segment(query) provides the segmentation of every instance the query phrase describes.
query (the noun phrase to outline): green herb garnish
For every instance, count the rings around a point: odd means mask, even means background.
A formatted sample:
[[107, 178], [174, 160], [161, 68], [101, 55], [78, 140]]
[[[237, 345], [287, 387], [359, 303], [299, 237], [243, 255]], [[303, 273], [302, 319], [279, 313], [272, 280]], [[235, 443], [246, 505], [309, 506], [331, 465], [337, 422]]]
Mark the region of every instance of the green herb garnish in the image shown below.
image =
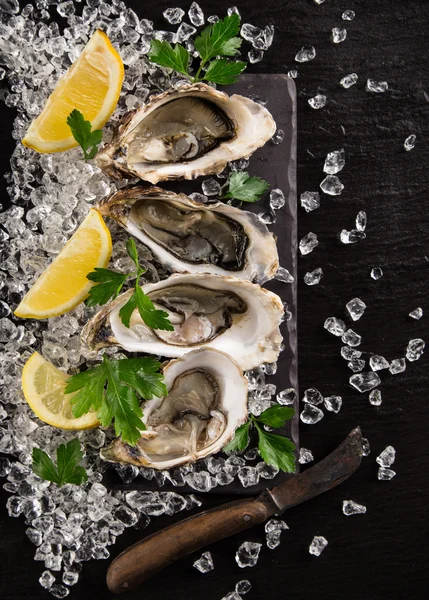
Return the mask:
[[240, 19], [236, 13], [206, 27], [195, 40], [195, 47], [200, 59], [200, 63], [194, 77], [189, 72], [191, 57], [189, 52], [183, 45], [177, 44], [173, 47], [169, 42], [152, 39], [149, 59], [158, 65], [176, 70], [186, 76], [194, 83], [199, 82], [203, 80], [223, 85], [235, 83], [239, 75], [246, 67], [246, 63], [241, 61], [234, 61], [219, 57], [231, 57], [236, 56], [241, 45], [242, 41], [237, 35], [240, 29]]
[[71, 130], [72, 135], [81, 147], [83, 151], [85, 161], [94, 158], [98, 151], [98, 144], [100, 144], [102, 137], [102, 130], [91, 131], [92, 127], [90, 121], [84, 119], [84, 115], [79, 110], [75, 109], [67, 116], [67, 123]]
[[79, 485], [87, 481], [88, 477], [85, 470], [79, 463], [83, 456], [79, 440], [75, 438], [70, 441], [66, 444], [61, 444], [57, 449], [57, 464], [56, 466], [46, 452], [38, 448], [33, 448], [32, 456], [34, 473], [42, 479], [53, 482], [61, 486], [65, 484], [74, 484]]
[[119, 316], [126, 327], [130, 327], [130, 318], [136, 308], [146, 325], [153, 329], [159, 329], [171, 331], [174, 329], [168, 318], [168, 313], [162, 310], [156, 309], [149, 297], [144, 294], [139, 284], [140, 276], [146, 272], [146, 269], [140, 266], [138, 258], [138, 252], [134, 241], [131, 237], [126, 244], [128, 254], [137, 267], [134, 273], [121, 274], [109, 269], [96, 268], [86, 277], [97, 284], [90, 289], [86, 304], [89, 306], [101, 305], [105, 304], [110, 300], [116, 298], [121, 291], [125, 282], [129, 278], [135, 278], [134, 290], [128, 301], [119, 311]]
[[247, 172], [240, 171], [238, 172], [233, 172], [229, 178], [227, 191], [222, 195], [222, 199], [229, 199], [233, 198], [245, 202], [257, 202], [270, 187], [269, 183], [263, 179], [255, 176], [251, 177]]
[[65, 390], [66, 394], [76, 392], [74, 396], [70, 399], [73, 415], [77, 418], [92, 410], [97, 411], [97, 416], [102, 426], [107, 427], [114, 421], [115, 434], [121, 436], [123, 441], [134, 446], [141, 437], [140, 431], [146, 429], [142, 419], [143, 414], [137, 394], [147, 401], [155, 396], [160, 397], [167, 395], [167, 389], [163, 381], [163, 376], [160, 372], [161, 364], [150, 357], [114, 360], [107, 358], [104, 354], [102, 364], [72, 376], [68, 380]]
[[274, 428], [282, 427], [286, 421], [291, 419], [295, 413], [294, 409], [277, 405], [267, 408], [258, 418], [251, 414], [249, 421], [237, 428], [233, 440], [223, 450], [227, 452], [240, 451], [245, 450], [249, 443], [249, 431], [254, 426], [258, 434], [258, 447], [260, 455], [265, 462], [283, 471], [291, 473], [295, 472], [295, 446], [293, 442], [286, 437], [273, 434], [264, 430], [263, 425], [267, 425]]

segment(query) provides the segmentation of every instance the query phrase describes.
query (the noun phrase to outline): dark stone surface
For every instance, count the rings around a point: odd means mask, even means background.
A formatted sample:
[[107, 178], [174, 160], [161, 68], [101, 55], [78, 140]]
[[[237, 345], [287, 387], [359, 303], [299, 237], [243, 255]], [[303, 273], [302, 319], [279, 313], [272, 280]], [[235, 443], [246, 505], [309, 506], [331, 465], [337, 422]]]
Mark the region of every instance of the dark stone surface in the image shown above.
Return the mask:
[[[316, 385], [325, 395], [342, 394], [345, 403], [339, 416], [328, 413], [318, 425], [300, 427], [301, 445], [312, 449], [317, 461], [333, 448], [353, 426], [360, 424], [373, 450], [354, 477], [332, 492], [294, 509], [284, 516], [290, 528], [277, 551], [263, 549], [257, 567], [239, 570], [233, 558], [238, 545], [245, 540], [264, 541], [262, 526], [212, 546], [216, 570], [204, 576], [192, 569], [193, 556], [171, 567], [128, 599], [167, 600], [219, 600], [243, 577], [254, 584], [248, 600], [307, 599], [318, 597], [328, 600], [397, 600], [426, 598], [428, 579], [427, 559], [428, 537], [427, 504], [429, 455], [427, 438], [428, 416], [428, 353], [399, 376], [382, 376], [383, 405], [379, 408], [369, 406], [367, 398], [348, 387], [349, 369], [339, 356], [340, 342], [323, 331], [324, 318], [334, 315], [342, 318], [345, 302], [358, 295], [369, 307], [355, 328], [363, 337], [362, 350], [383, 353], [389, 360], [403, 355], [408, 340], [413, 337], [428, 337], [428, 315], [416, 323], [406, 316], [418, 305], [429, 315], [427, 296], [429, 224], [428, 177], [429, 82], [427, 64], [428, 1], [378, 0], [376, 4], [363, 0], [328, 0], [320, 7], [310, 0], [269, 0], [239, 5], [245, 22], [276, 24], [276, 38], [263, 63], [251, 67], [252, 72], [282, 73], [295, 66], [294, 55], [305, 44], [314, 44], [318, 56], [311, 63], [298, 66], [298, 192], [318, 189], [326, 152], [345, 146], [347, 163], [340, 177], [346, 187], [340, 198], [323, 197], [321, 209], [307, 215], [300, 209], [299, 238], [312, 230], [319, 236], [319, 248], [299, 262], [299, 344], [301, 389]], [[1, 513], [1, 599], [50, 598], [36, 583], [42, 567], [33, 561], [34, 549], [24, 534], [24, 522], [7, 518], [2, 494]], [[83, 577], [70, 596], [84, 600], [111, 598], [104, 585], [105, 563], [86, 562]], [[367, 209], [369, 220], [366, 240], [355, 245], [341, 246], [337, 235], [342, 228], [352, 228], [357, 211]], [[396, 478], [390, 482], [377, 482], [375, 457], [388, 443], [397, 447]], [[183, 4], [161, 0], [151, 5], [129, 0], [142, 17], [154, 19], [159, 27], [163, 26], [161, 12], [169, 5]], [[12, 146], [8, 127], [14, 112], [2, 107], [1, 170], [6, 170]], [[348, 39], [338, 46], [329, 41], [331, 27], [342, 25], [341, 16], [344, 9], [356, 10], [356, 20], [346, 24]], [[352, 499], [367, 505], [368, 514], [345, 518], [341, 511], [342, 499]], [[324, 535], [330, 544], [319, 559], [308, 555], [308, 545], [315, 534]], [[389, 81], [389, 92], [378, 95], [366, 93], [363, 85], [367, 77]], [[302, 275], [320, 265], [326, 274], [320, 285], [310, 289], [302, 283]], [[316, 113], [306, 101], [319, 90], [328, 96], [328, 105]], [[227, 2], [210, 0], [202, 3], [206, 13], [224, 14]], [[128, 531], [112, 549], [113, 557], [141, 534]], [[337, 82], [351, 71], [359, 74], [358, 84], [346, 91]], [[406, 154], [401, 143], [411, 132], [418, 135], [416, 149]], [[368, 277], [372, 266], [382, 266], [385, 276], [376, 283]], [[149, 532], [171, 522], [166, 518], [157, 518]], [[206, 498], [204, 507], [219, 503], [221, 498]]]

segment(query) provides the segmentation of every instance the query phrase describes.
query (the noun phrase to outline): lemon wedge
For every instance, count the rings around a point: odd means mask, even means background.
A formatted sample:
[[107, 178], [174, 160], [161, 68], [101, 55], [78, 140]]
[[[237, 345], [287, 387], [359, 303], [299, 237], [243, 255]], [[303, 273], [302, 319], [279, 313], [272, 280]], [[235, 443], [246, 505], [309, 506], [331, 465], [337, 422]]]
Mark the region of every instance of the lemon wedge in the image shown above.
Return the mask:
[[48, 153], [64, 151], [76, 146], [76, 142], [67, 123], [67, 118], [73, 109], [81, 111], [86, 120], [90, 120], [93, 130], [100, 129], [106, 122], [114, 111], [121, 89], [124, 76], [124, 67], [121, 57], [113, 47], [107, 35], [98, 29], [92, 36], [77, 60], [59, 80], [54, 90], [49, 97], [41, 113], [31, 124], [22, 142], [26, 146], [31, 148], [41, 153]]
[[89, 213], [80, 226], [54, 260], [35, 282], [16, 309], [14, 314], [19, 317], [42, 319], [61, 315], [71, 310], [84, 300], [94, 284], [85, 277], [96, 267], [106, 267], [110, 259], [112, 251], [112, 244], [110, 232], [106, 226], [100, 213], [95, 209], [91, 209]]
[[80, 430], [93, 428], [99, 425], [96, 413], [92, 411], [78, 418], [73, 417], [70, 401], [74, 394], [65, 394], [64, 390], [69, 376], [44, 359], [38, 352], [34, 352], [24, 366], [22, 374], [22, 386], [24, 395], [27, 402], [36, 415], [44, 422], [55, 427], [70, 430]]

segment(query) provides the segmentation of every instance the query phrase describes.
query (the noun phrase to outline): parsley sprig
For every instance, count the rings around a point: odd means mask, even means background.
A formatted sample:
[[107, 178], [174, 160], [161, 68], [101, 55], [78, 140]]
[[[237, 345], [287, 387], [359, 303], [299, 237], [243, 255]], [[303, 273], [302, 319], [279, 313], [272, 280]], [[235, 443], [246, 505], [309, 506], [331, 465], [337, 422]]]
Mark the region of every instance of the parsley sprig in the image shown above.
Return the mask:
[[77, 418], [92, 410], [97, 411], [97, 416], [102, 426], [107, 427], [114, 421], [115, 434], [131, 445], [135, 445], [141, 436], [140, 431], [146, 429], [142, 419], [143, 413], [137, 395], [146, 400], [156, 397], [161, 397], [167, 395], [167, 389], [163, 381], [164, 377], [160, 371], [161, 363], [149, 357], [114, 360], [103, 355], [102, 363], [93, 368], [69, 377], [64, 393], [76, 393], [70, 400], [73, 415]]
[[236, 56], [241, 45], [242, 41], [237, 35], [240, 29], [240, 17], [235, 13], [206, 27], [195, 40], [195, 49], [199, 56], [200, 63], [194, 77], [189, 72], [191, 60], [190, 52], [184, 46], [177, 44], [173, 47], [169, 42], [152, 39], [149, 57], [151, 61], [161, 66], [173, 69], [186, 76], [194, 83], [204, 80], [222, 85], [228, 85], [236, 82], [239, 74], [246, 68], [246, 63], [242, 61], [234, 61], [222, 57], [232, 57]]
[[295, 413], [294, 409], [277, 405], [267, 408], [258, 418], [251, 414], [249, 421], [237, 428], [234, 439], [223, 450], [227, 452], [238, 451], [242, 451], [246, 449], [249, 443], [249, 433], [252, 427], [256, 429], [258, 436], [258, 449], [262, 458], [266, 463], [286, 472], [291, 473], [295, 472], [295, 446], [293, 442], [286, 437], [273, 434], [266, 431], [262, 426], [265, 425], [275, 428], [282, 427], [286, 421], [291, 419]]
[[34, 473], [42, 479], [53, 482], [61, 486], [68, 483], [79, 485], [87, 481], [88, 477], [84, 467], [78, 466], [83, 456], [79, 440], [75, 438], [70, 441], [66, 444], [61, 444], [57, 449], [57, 464], [56, 466], [46, 452], [38, 448], [33, 448], [32, 456]]
[[128, 278], [135, 278], [134, 290], [128, 301], [119, 311], [119, 316], [126, 327], [130, 327], [130, 321], [132, 313], [137, 309], [143, 321], [151, 328], [171, 331], [174, 329], [168, 318], [168, 313], [162, 310], [156, 309], [149, 297], [144, 294], [139, 284], [139, 280], [142, 274], [146, 273], [146, 269], [140, 266], [139, 262], [137, 249], [134, 241], [131, 237], [127, 242], [126, 246], [128, 254], [136, 266], [136, 272], [123, 274], [107, 269], [97, 267], [87, 275], [87, 279], [97, 284], [90, 289], [86, 304], [90, 306], [102, 305], [116, 298], [122, 290], [123, 286]]
[[67, 123], [71, 130], [72, 135], [81, 147], [83, 151], [85, 161], [94, 158], [98, 151], [98, 146], [102, 139], [102, 130], [96, 130], [92, 131], [91, 121], [85, 120], [84, 115], [79, 110], [74, 109], [67, 118]]
[[246, 171], [236, 171], [231, 174], [227, 184], [227, 189], [221, 196], [222, 199], [231, 199], [233, 198], [245, 202], [249, 202], [253, 203], [259, 200], [262, 196], [270, 187], [269, 183], [264, 179], [254, 176], [250, 176]]

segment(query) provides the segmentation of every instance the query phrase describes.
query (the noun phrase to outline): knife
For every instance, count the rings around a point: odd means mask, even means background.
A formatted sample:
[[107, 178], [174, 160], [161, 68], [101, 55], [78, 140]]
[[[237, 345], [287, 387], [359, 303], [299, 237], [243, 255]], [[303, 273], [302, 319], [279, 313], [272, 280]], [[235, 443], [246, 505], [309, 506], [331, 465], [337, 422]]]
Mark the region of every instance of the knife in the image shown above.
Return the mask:
[[362, 438], [361, 431], [358, 427], [353, 429], [343, 442], [330, 454], [314, 466], [269, 490], [265, 491], [255, 499], [238, 500], [195, 515], [176, 523], [153, 534], [131, 546], [119, 555], [109, 566], [107, 574], [107, 584], [111, 592], [118, 594], [134, 589], [165, 567], [183, 557], [208, 545], [264, 522], [270, 517], [281, 514], [288, 509], [325, 492], [338, 485], [355, 472], [360, 465], [362, 454]]

